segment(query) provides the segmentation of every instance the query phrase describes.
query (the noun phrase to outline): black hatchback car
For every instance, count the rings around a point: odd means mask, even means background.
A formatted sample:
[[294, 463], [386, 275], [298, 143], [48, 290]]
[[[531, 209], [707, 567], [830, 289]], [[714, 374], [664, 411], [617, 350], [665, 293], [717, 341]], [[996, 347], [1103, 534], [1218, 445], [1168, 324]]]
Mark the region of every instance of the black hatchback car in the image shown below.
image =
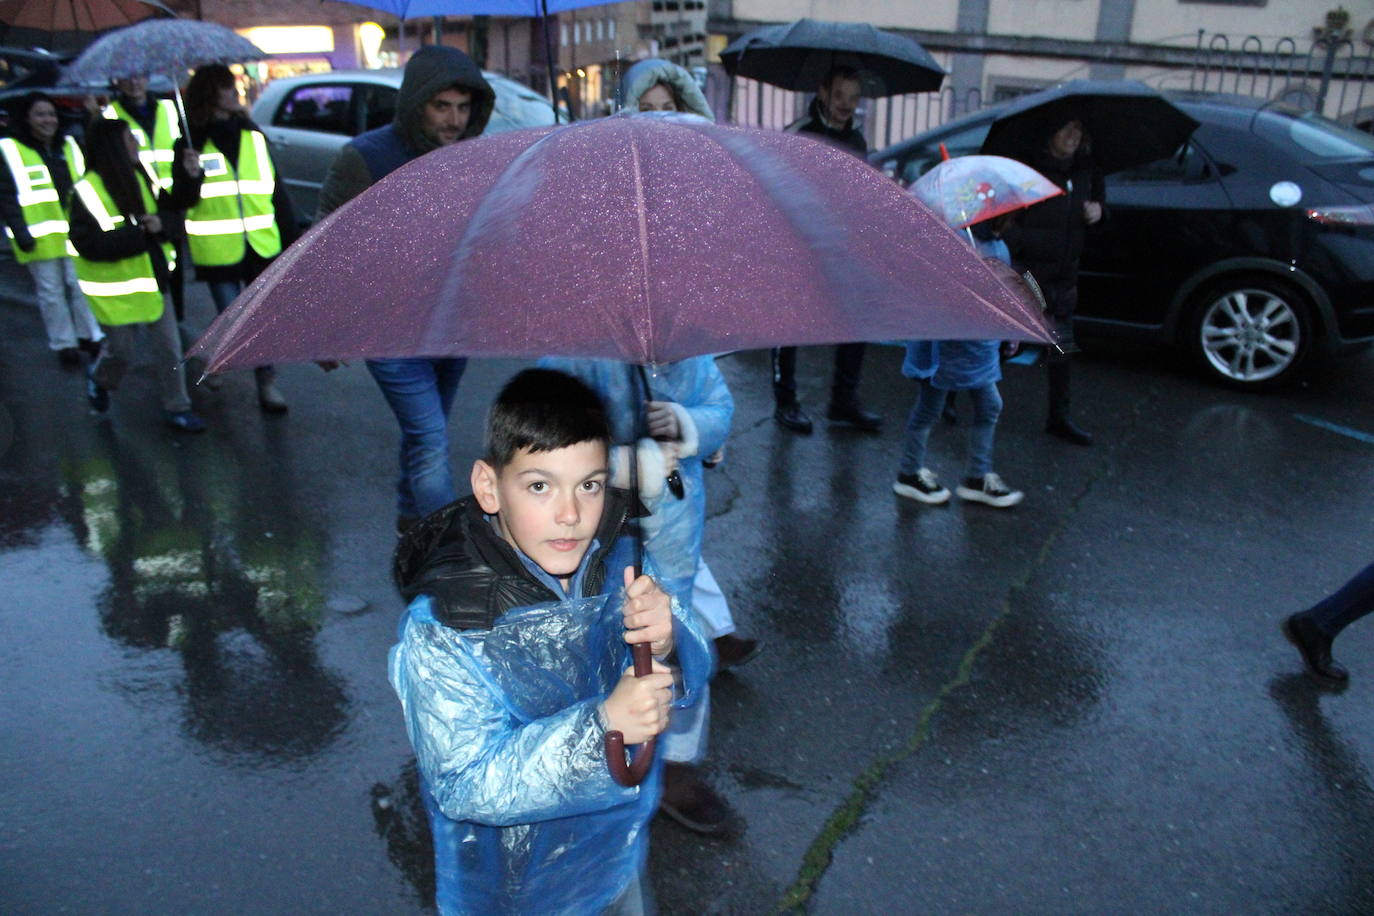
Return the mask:
[[[1374, 137], [1308, 112], [1247, 97], [1192, 93], [1165, 94], [1201, 125], [1174, 157], [1107, 176], [1108, 219], [1091, 233], [1081, 263], [1080, 296], [1075, 325], [1079, 334], [1153, 340], [1183, 347], [1201, 369], [1216, 381], [1242, 388], [1268, 388], [1292, 378], [1308, 359], [1374, 341]], [[951, 156], [977, 153], [998, 110], [994, 106], [870, 155], [870, 162], [907, 185], [939, 162], [943, 143]]]

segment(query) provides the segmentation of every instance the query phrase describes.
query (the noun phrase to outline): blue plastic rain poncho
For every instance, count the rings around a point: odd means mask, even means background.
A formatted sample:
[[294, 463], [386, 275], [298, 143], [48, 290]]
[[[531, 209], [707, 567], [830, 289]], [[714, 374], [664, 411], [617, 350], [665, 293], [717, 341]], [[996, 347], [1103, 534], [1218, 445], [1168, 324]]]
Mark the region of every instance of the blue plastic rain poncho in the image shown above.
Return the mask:
[[[985, 340], [948, 340], [944, 341], [908, 341], [902, 373], [909, 378], [928, 379], [933, 387], [944, 390], [969, 390], [999, 381], [1001, 377], [999, 350], [1001, 342]], [[1006, 244], [999, 238], [980, 238], [973, 236], [973, 246], [978, 254], [986, 258], [996, 258], [1010, 265], [1010, 255]]]
[[[652, 516], [643, 520], [645, 550], [652, 556], [664, 577], [660, 584], [686, 607], [691, 607], [691, 589], [700, 557], [705, 520], [704, 459], [725, 445], [733, 414], [733, 398], [713, 356], [699, 356], [647, 370], [651, 400], [673, 402], [683, 434], [679, 451], [679, 471], [684, 487], [684, 498], [678, 499], [663, 487], [664, 473], [658, 445], [651, 440], [639, 441], [641, 495]], [[561, 370], [586, 382], [606, 403], [615, 442], [632, 442], [643, 433], [643, 387], [636, 367], [608, 360], [548, 358], [540, 361], [542, 367]]]
[[[621, 895], [644, 866], [647, 827], [660, 795], [661, 761], [638, 788], [620, 788], [609, 775], [603, 744], [605, 729], [599, 708], [630, 663], [621, 614], [623, 586], [619, 571], [632, 562], [633, 541], [622, 536], [607, 554], [604, 593], [509, 610], [488, 629], [458, 630], [436, 621], [435, 604], [427, 594], [414, 599], [402, 620], [400, 641], [390, 652], [390, 679], [401, 700], [407, 729], [419, 763], [423, 795], [435, 837], [438, 905], [442, 914], [600, 914]], [[685, 688], [674, 709], [693, 704], [709, 675], [710, 651], [692, 616], [674, 601], [676, 655]]]

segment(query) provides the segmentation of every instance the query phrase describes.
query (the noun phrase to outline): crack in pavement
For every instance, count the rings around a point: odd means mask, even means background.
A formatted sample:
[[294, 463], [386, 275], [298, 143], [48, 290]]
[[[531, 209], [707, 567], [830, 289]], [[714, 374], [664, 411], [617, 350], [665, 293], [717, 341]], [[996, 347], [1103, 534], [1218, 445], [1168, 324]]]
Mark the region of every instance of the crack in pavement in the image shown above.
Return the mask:
[[803, 856], [796, 880], [785, 892], [774, 909], [775, 914], [802, 912], [833, 861], [833, 856], [840, 843], [851, 833], [877, 796], [877, 790], [896, 766], [916, 754], [929, 740], [932, 723], [950, 694], [969, 682], [975, 663], [1010, 615], [1014, 601], [1026, 589], [1045, 564], [1052, 549], [1100, 480], [1110, 474], [1114, 452], [1127, 446], [1137, 433], [1144, 406], [1159, 396], [1156, 387], [1152, 387], [1132, 404], [1130, 421], [1112, 450], [1103, 449], [1098, 463], [1045, 538], [1035, 556], [1021, 573], [1013, 578], [996, 614], [964, 654], [952, 678], [941, 686], [932, 700], [920, 713], [914, 730], [906, 742], [872, 762], [855, 777], [851, 791], [827, 820]]

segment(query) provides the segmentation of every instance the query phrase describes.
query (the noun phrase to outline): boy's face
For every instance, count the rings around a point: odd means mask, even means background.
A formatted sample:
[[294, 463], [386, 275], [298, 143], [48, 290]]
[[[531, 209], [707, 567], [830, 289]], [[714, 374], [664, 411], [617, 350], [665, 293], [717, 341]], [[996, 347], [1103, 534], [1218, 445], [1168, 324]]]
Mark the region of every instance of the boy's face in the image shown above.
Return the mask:
[[472, 489], [483, 511], [498, 517], [502, 536], [551, 575], [563, 579], [564, 585], [578, 568], [602, 519], [608, 473], [608, 458], [605, 444], [599, 441], [588, 441], [552, 451], [534, 452], [522, 448], [500, 472], [484, 461], [475, 461], [472, 474]]

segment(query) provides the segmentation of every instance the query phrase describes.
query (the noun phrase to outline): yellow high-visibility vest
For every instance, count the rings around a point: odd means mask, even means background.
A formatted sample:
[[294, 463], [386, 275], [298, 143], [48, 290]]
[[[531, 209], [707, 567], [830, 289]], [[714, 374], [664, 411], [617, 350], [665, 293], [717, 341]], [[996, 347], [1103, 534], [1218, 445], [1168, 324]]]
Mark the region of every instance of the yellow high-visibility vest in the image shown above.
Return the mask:
[[[152, 322], [161, 316], [164, 304], [150, 255], [145, 251], [133, 256], [115, 261], [97, 261], [82, 257], [72, 249], [79, 285], [98, 321], [103, 325], [117, 325]], [[74, 193], [102, 230], [108, 232], [129, 224], [127, 218], [119, 212], [99, 175], [89, 171], [75, 186]], [[145, 182], [138, 181], [146, 213], [156, 213], [155, 201]], [[176, 269], [175, 247], [165, 241], [160, 244], [169, 269]]]
[[[0, 155], [13, 178], [25, 225], [36, 244], [32, 251], [25, 252], [18, 245], [13, 231], [7, 226], [5, 230], [17, 262], [22, 263], [66, 257], [66, 241], [69, 228], [64, 206], [47, 165], [37, 150], [11, 137], [0, 139]], [[73, 138], [65, 137], [64, 158], [73, 181], [77, 181], [85, 170], [84, 158], [79, 146]]]
[[139, 158], [148, 174], [156, 177], [160, 188], [166, 190], [172, 186], [172, 169], [174, 144], [182, 135], [178, 113], [174, 102], [165, 99], [156, 102], [153, 136], [149, 137], [146, 131], [117, 99], [102, 110], [103, 116], [108, 119], [121, 119], [126, 122], [139, 145]]
[[241, 130], [237, 171], [210, 140], [199, 157], [205, 174], [198, 203], [187, 212], [185, 223], [192, 262], [201, 267], [237, 265], [245, 258], [247, 244], [263, 258], [271, 258], [282, 251], [281, 237], [273, 205], [275, 178], [264, 135], [257, 130]]

